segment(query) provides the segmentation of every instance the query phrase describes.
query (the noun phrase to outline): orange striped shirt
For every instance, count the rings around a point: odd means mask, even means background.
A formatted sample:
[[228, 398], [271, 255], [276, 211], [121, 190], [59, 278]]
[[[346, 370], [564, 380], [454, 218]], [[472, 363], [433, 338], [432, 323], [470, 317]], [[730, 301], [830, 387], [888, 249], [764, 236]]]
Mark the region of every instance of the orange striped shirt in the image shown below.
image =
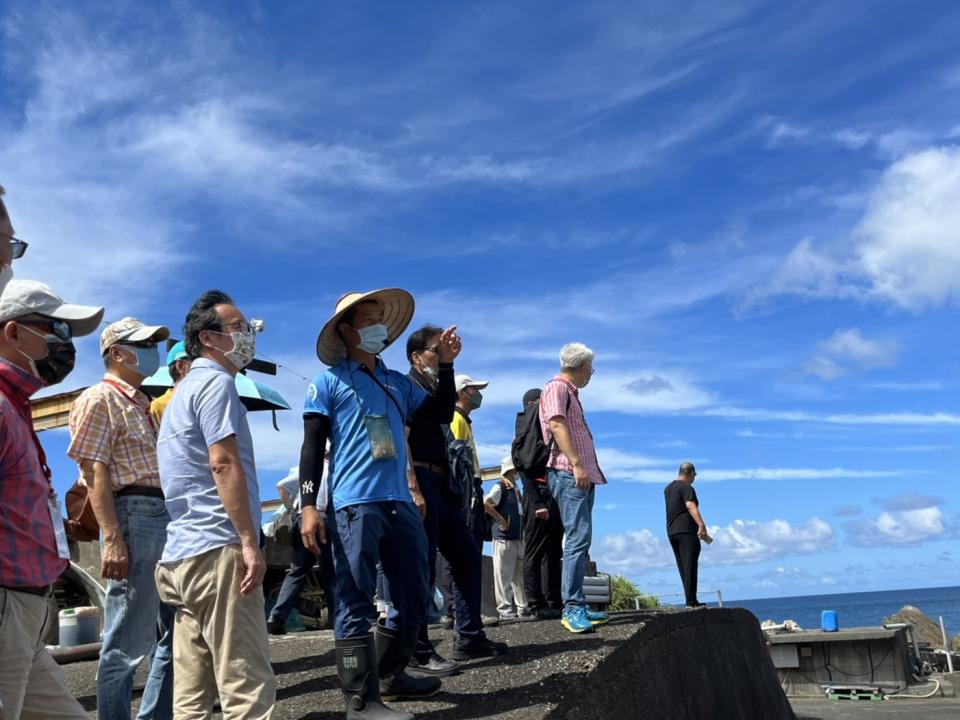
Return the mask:
[[[71, 442], [67, 451], [68, 456], [79, 464], [84, 460], [98, 461], [107, 466], [114, 493], [127, 486], [160, 487], [156, 448], [158, 429], [150, 413], [150, 401], [146, 395], [108, 372], [101, 382], [86, 389], [72, 404], [69, 419]], [[80, 484], [86, 484], [81, 476]]]

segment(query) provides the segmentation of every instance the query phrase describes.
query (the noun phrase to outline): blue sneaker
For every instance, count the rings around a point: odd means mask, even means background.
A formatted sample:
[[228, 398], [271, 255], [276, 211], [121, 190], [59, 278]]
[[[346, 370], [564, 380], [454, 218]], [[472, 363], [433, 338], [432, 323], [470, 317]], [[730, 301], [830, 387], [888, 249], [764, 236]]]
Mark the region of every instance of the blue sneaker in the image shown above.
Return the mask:
[[571, 632], [577, 634], [593, 631], [593, 626], [587, 617], [586, 610], [582, 607], [575, 607], [575, 608], [564, 611], [561, 622], [564, 628]]
[[609, 620], [609, 615], [603, 612], [593, 611], [588, 608], [585, 610], [585, 614], [589, 622], [594, 626], [606, 624]]

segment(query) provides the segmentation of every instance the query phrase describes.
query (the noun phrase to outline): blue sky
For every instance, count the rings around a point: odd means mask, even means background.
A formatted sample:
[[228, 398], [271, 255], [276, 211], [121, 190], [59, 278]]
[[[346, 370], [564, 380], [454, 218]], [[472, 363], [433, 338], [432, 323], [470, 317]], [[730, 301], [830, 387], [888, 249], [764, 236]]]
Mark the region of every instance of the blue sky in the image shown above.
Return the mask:
[[[229, 291], [248, 315], [267, 320], [258, 353], [286, 366], [272, 383], [297, 407], [318, 365], [315, 336], [342, 292], [402, 285], [418, 299], [415, 323], [459, 324], [465, 343], [457, 369], [492, 382], [474, 422], [484, 464], [497, 462], [508, 446], [521, 394], [552, 376], [559, 346], [576, 339], [596, 349], [596, 375], [583, 397], [611, 484], [598, 490], [593, 555], [603, 569], [626, 574], [651, 593], [677, 592], [679, 584], [664, 535], [662, 489], [684, 459], [697, 463], [703, 512], [717, 541], [702, 554], [701, 586], [737, 598], [957, 584], [960, 561], [960, 498], [951, 471], [958, 466], [960, 347], [954, 332], [960, 289], [960, 13], [953, 3], [579, 3], [215, 3], [170, 5], [0, 2], [0, 176], [18, 234], [32, 243], [16, 274], [46, 281], [70, 301], [106, 305], [108, 321], [131, 314], [178, 329], [193, 298], [211, 286]], [[298, 456], [301, 420], [294, 411], [281, 416], [279, 434], [264, 416], [253, 418], [263, 497]], [[60, 391], [95, 381], [100, 369], [95, 337], [81, 342], [79, 366]], [[63, 431], [45, 434], [61, 491], [74, 479]], [[403, 353], [392, 347], [386, 362], [402, 369]]]

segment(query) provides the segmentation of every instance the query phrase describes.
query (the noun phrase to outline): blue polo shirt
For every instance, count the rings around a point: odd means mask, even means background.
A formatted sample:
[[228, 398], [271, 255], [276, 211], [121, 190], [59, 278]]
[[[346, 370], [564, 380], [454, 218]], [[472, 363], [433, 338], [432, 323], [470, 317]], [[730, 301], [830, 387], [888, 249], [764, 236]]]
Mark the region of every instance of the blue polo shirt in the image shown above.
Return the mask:
[[[375, 369], [378, 385], [364, 366], [352, 360], [346, 359], [318, 375], [308, 387], [304, 413], [326, 415], [331, 421], [331, 452], [329, 466], [329, 481], [335, 511], [350, 505], [383, 501], [413, 502], [406, 480], [407, 460], [405, 426], [426, 397], [425, 392], [405, 375], [389, 369], [378, 359]], [[386, 415], [398, 455], [394, 458], [374, 459], [364, 419], [366, 415]], [[390, 401], [380, 383], [388, 389], [396, 403]]]

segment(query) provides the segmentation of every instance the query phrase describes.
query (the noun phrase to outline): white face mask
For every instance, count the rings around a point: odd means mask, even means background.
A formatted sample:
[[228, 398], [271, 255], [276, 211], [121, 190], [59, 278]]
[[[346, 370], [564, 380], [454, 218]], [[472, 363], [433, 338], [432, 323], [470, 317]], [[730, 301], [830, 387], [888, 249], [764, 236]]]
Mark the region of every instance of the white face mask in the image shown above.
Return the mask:
[[239, 371], [247, 366], [254, 359], [255, 353], [255, 332], [245, 333], [240, 332], [224, 333], [212, 331], [222, 335], [229, 335], [233, 341], [233, 348], [229, 351], [225, 352], [217, 348]]
[[357, 330], [360, 336], [360, 342], [357, 346], [358, 349], [370, 354], [376, 355], [383, 350], [389, 339], [389, 332], [385, 325], [381, 324], [377, 324], [362, 328]]
[[13, 279], [13, 274], [12, 265], [6, 264], [0, 267], [0, 293], [2, 293], [7, 284]]

